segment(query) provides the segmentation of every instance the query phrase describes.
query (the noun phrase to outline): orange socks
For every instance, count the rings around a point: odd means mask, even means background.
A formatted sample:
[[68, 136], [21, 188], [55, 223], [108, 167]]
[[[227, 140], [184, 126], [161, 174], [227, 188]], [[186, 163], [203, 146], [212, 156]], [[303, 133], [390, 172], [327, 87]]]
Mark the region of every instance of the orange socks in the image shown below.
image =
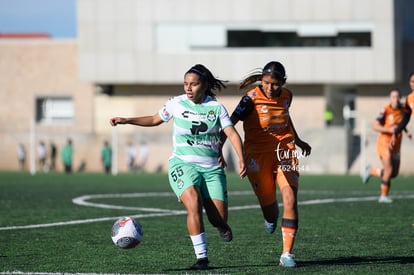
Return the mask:
[[388, 196], [388, 195], [390, 188], [390, 183], [389, 181], [387, 182], [382, 181], [381, 184], [381, 196]]
[[281, 228], [283, 240], [283, 252], [282, 254], [287, 252], [290, 253], [292, 251], [298, 226], [298, 220], [288, 219], [282, 219], [282, 226]]
[[283, 245], [283, 253], [287, 252], [291, 253], [293, 247], [297, 229], [282, 227]]

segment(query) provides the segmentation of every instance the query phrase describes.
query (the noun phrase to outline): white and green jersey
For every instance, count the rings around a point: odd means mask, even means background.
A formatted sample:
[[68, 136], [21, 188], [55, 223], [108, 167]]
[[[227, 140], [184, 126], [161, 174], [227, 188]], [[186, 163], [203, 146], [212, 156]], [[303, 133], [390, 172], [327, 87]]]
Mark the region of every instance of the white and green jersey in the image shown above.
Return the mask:
[[187, 98], [186, 94], [169, 99], [159, 112], [160, 118], [166, 122], [174, 117], [173, 134], [173, 152], [172, 157], [176, 157], [184, 161], [198, 165], [207, 168], [218, 166], [218, 161], [220, 142], [220, 130], [232, 125], [230, 118], [227, 111], [224, 106], [213, 98], [208, 96], [202, 104], [196, 104]]

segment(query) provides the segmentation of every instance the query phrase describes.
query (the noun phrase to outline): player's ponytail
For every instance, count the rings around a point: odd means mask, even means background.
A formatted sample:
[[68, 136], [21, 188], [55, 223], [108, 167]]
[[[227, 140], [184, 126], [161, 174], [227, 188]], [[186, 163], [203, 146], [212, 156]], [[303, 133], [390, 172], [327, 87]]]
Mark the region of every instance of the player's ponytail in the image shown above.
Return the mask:
[[275, 61], [270, 61], [272, 62], [267, 63], [263, 69], [256, 69], [251, 72], [239, 85], [239, 89], [243, 89], [253, 84], [258, 81], [261, 81], [263, 76], [265, 75], [269, 75], [274, 78], [278, 80], [278, 86], [282, 86], [285, 84], [287, 77], [286, 79], [286, 74], [284, 66], [279, 62]]
[[245, 76], [244, 80], [240, 83], [239, 88], [241, 90], [259, 81], [261, 81], [262, 77], [262, 71], [261, 69], [257, 69], [252, 72], [246, 77]]
[[200, 64], [196, 64], [185, 73], [194, 73], [198, 75], [199, 75], [200, 79], [203, 84], [207, 86], [206, 91], [206, 95], [210, 96], [214, 98], [216, 97], [216, 94], [212, 91], [215, 90], [221, 91], [222, 88], [226, 88], [225, 81], [219, 79], [213, 76], [209, 69], [207, 69], [204, 65]]

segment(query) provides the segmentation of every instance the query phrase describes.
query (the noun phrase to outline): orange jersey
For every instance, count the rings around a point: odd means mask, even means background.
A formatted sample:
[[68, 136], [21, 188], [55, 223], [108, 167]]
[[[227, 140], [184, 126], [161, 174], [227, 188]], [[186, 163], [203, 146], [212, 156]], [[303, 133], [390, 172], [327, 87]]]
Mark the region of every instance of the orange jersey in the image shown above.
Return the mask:
[[[390, 105], [386, 105], [377, 118], [381, 125], [387, 128], [398, 125], [402, 121], [403, 115], [403, 108], [399, 107], [398, 109], [393, 109]], [[380, 155], [384, 155], [384, 154], [388, 149], [391, 140], [392, 134], [388, 133], [380, 133], [378, 137], [377, 143], [377, 147]], [[393, 152], [391, 153], [399, 153], [402, 138], [402, 134], [400, 132], [397, 136]]]
[[406, 105], [410, 107], [411, 111], [414, 109], [414, 92], [410, 93], [406, 98]]
[[[243, 120], [243, 125], [245, 136], [245, 140], [244, 144], [246, 152], [268, 152], [275, 151], [279, 147], [284, 149], [288, 143], [293, 143], [294, 139], [294, 135], [291, 128], [289, 116], [289, 109], [292, 99], [292, 94], [287, 88], [282, 88], [280, 95], [275, 98], [267, 98], [260, 88], [259, 86], [248, 92], [246, 96], [242, 100], [233, 114], [241, 120]], [[243, 100], [250, 101], [250, 109], [247, 113], [243, 114], [244, 109], [243, 104]]]

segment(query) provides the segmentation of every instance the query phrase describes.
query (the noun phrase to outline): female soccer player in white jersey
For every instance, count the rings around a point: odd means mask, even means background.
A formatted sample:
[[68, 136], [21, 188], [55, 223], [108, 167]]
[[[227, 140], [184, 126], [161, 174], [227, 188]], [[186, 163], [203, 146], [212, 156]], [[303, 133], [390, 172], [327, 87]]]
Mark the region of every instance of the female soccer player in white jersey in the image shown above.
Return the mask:
[[220, 153], [220, 131], [223, 130], [232, 144], [238, 156], [239, 173], [242, 178], [246, 175], [242, 143], [240, 136], [234, 127], [224, 106], [216, 100], [214, 90], [220, 91], [225, 85], [222, 80], [217, 79], [204, 65], [198, 64], [188, 70], [184, 76], [184, 90], [185, 94], [172, 98], [154, 115], [128, 118], [116, 117], [109, 119], [112, 126], [119, 124], [129, 124], [141, 126], [157, 126], [174, 118], [173, 137], [173, 152], [170, 158], [168, 171], [170, 185], [180, 202], [184, 204], [187, 211], [187, 228], [192, 241], [197, 260], [189, 269], [208, 269], [208, 258], [205, 232], [202, 213], [203, 206], [206, 211], [210, 223], [217, 228], [223, 241], [232, 241], [232, 232], [230, 227], [227, 223], [228, 214], [227, 193], [227, 185], [225, 173], [218, 161]]

